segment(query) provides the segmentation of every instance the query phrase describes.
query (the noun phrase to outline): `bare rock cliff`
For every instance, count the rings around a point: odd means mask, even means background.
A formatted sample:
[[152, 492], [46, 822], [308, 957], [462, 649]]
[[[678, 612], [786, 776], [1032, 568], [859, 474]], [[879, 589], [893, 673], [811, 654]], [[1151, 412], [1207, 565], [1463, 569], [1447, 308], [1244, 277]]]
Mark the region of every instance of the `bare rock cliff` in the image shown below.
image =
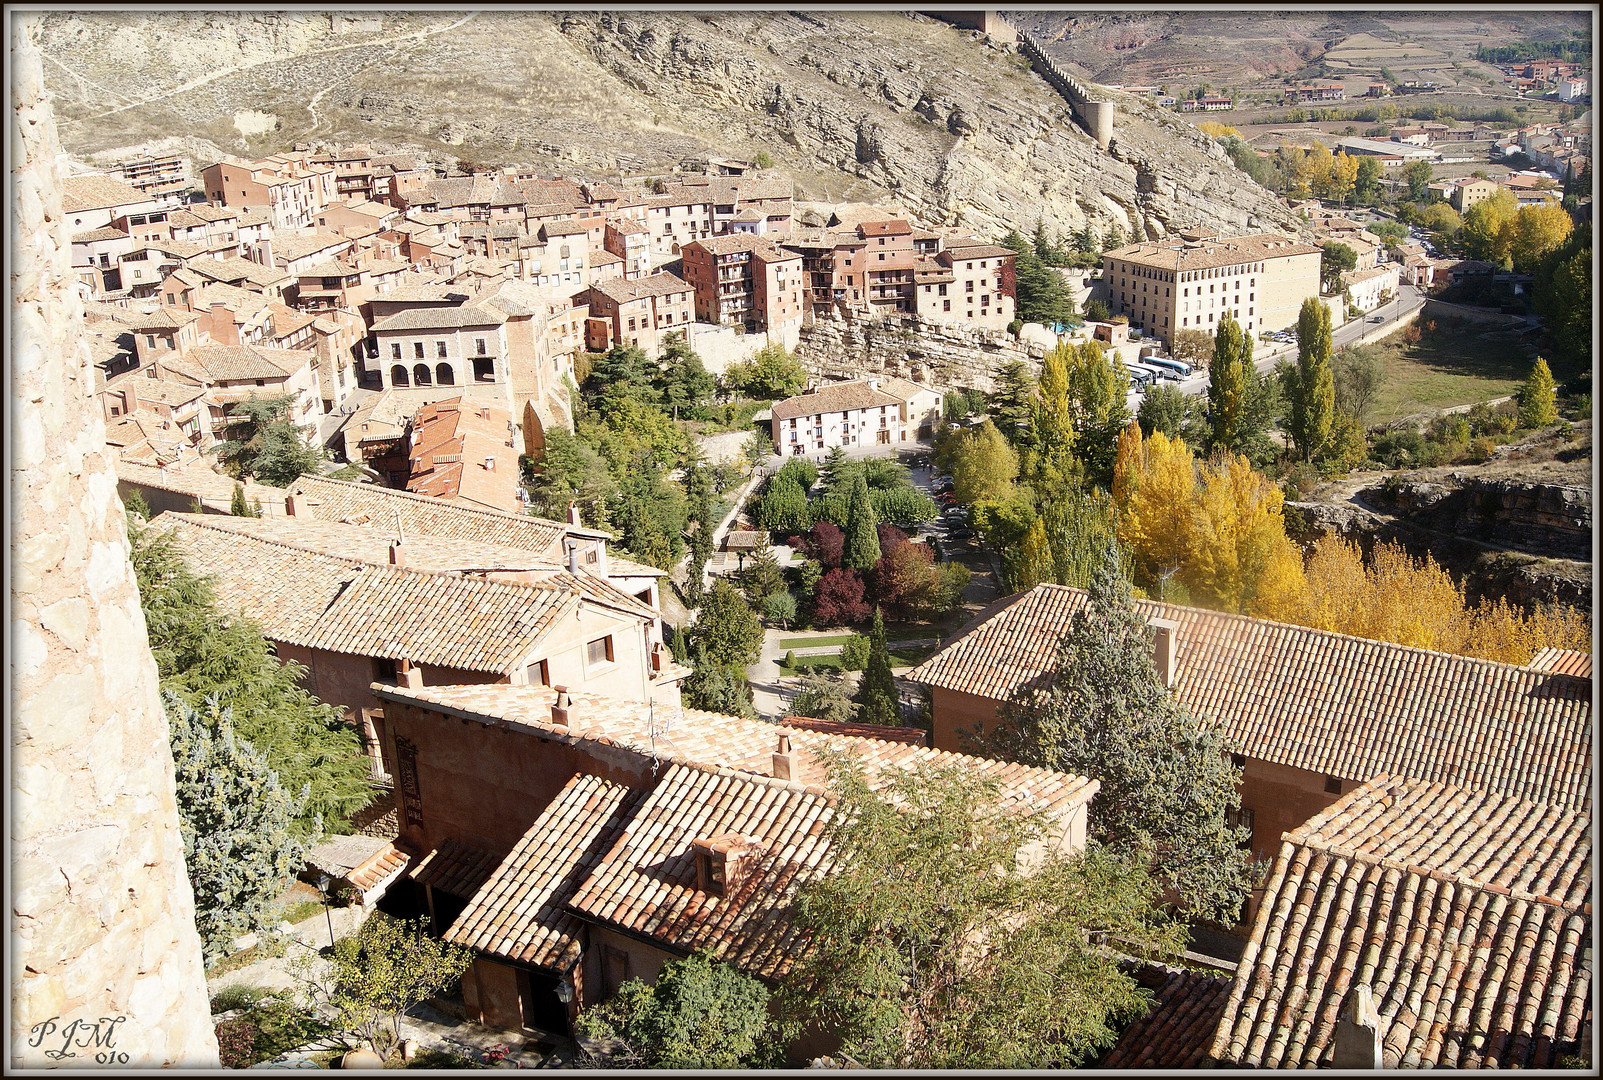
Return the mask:
[[[921, 16], [886, 12], [485, 12], [384, 13], [377, 22], [338, 25], [327, 16], [256, 13], [53, 13], [46, 17], [47, 80], [62, 101], [67, 148], [83, 156], [182, 133], [229, 153], [263, 153], [309, 139], [442, 150], [486, 164], [517, 163], [580, 178], [662, 170], [696, 154], [770, 155], [810, 199], [871, 199], [890, 196], [929, 219], [993, 234], [1014, 225], [1029, 230], [1038, 218], [1065, 232], [1090, 223], [1148, 239], [1185, 227], [1295, 230], [1299, 223], [1194, 128], [1134, 98], [1110, 91], [1118, 106], [1114, 143], [1104, 153], [1070, 120], [1068, 107], [1013, 48]], [[120, 43], [131, 43], [143, 60], [131, 64]]]

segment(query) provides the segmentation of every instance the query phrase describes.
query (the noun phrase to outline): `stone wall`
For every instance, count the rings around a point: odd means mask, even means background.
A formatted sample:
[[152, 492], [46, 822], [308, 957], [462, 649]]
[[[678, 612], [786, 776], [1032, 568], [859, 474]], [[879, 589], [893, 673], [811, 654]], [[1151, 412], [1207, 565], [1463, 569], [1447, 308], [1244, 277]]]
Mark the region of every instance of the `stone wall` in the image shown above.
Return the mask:
[[850, 313], [816, 318], [802, 329], [795, 355], [812, 375], [826, 379], [848, 379], [880, 374], [903, 378], [942, 391], [962, 387], [993, 392], [997, 373], [1004, 364], [1015, 359], [1037, 364], [1046, 351], [1040, 342], [1021, 344], [1004, 331], [969, 328], [936, 322], [908, 314], [879, 317], [856, 316]]
[[218, 1067], [191, 890], [184, 863], [166, 722], [132, 568], [114, 467], [106, 456], [104, 419], [93, 405], [90, 359], [71, 264], [57, 165], [58, 141], [36, 46], [36, 17], [17, 16], [13, 24], [14, 190], [12, 357], [13, 666], [12, 671], [12, 1067]]

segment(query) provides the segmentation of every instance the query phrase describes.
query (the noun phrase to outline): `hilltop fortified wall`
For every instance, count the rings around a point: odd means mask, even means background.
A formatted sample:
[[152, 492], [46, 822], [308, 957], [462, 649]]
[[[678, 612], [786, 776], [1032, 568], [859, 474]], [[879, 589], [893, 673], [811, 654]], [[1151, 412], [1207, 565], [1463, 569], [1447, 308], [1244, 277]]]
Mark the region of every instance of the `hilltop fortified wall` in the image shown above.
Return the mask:
[[175, 799], [174, 768], [150, 649], [101, 412], [92, 406], [91, 362], [71, 260], [57, 161], [60, 149], [36, 46], [37, 16], [18, 15], [13, 22], [13, 150], [12, 464], [13, 568], [11, 963], [12, 1003], [10, 1067], [18, 1068], [219, 1067]]
[[1114, 129], [1114, 106], [1112, 102], [1095, 98], [1085, 84], [1060, 68], [1027, 32], [1018, 31], [1019, 48], [1032, 62], [1038, 72], [1070, 103], [1075, 117], [1103, 150], [1109, 149]]

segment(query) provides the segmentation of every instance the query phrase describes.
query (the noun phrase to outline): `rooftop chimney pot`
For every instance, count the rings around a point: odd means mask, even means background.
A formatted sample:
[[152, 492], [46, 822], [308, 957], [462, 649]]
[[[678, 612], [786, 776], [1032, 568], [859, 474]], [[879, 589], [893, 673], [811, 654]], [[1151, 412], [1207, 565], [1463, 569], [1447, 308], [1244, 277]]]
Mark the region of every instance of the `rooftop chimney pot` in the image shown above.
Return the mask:
[[402, 542], [397, 539], [390, 542], [388, 550], [389, 564], [396, 566], [405, 566], [405, 557], [402, 547]]
[[551, 708], [551, 719], [553, 726], [564, 728], [571, 728], [571, 718], [572, 700], [565, 686], [557, 686], [553, 688], [557, 694]]
[[789, 733], [782, 730], [778, 736], [776, 749], [772, 755], [772, 776], [777, 779], [788, 781], [794, 779], [794, 757]]
[[1155, 618], [1148, 621], [1154, 632], [1153, 659], [1160, 679], [1165, 688], [1173, 688], [1177, 680], [1178, 623], [1172, 620]]

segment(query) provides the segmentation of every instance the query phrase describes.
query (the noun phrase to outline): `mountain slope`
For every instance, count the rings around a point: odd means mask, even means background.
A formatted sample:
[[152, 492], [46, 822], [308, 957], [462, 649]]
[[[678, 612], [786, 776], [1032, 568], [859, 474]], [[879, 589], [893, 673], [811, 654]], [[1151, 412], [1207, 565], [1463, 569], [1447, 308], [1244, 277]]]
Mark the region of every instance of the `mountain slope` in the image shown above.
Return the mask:
[[434, 12], [368, 14], [366, 26], [306, 13], [51, 13], [42, 43], [68, 150], [84, 156], [183, 134], [192, 153], [263, 153], [310, 139], [442, 150], [485, 164], [516, 163], [579, 178], [660, 171], [695, 153], [768, 154], [797, 180], [803, 198], [895, 198], [926, 218], [994, 234], [1012, 225], [1028, 230], [1038, 218], [1063, 231], [1091, 223], [1153, 238], [1184, 227], [1295, 229], [1297, 221], [1188, 124], [1121, 94], [1114, 145], [1105, 154], [1069, 119], [1067, 105], [1011, 50], [921, 16], [873, 12], [582, 13], [487, 11], [471, 16]]

